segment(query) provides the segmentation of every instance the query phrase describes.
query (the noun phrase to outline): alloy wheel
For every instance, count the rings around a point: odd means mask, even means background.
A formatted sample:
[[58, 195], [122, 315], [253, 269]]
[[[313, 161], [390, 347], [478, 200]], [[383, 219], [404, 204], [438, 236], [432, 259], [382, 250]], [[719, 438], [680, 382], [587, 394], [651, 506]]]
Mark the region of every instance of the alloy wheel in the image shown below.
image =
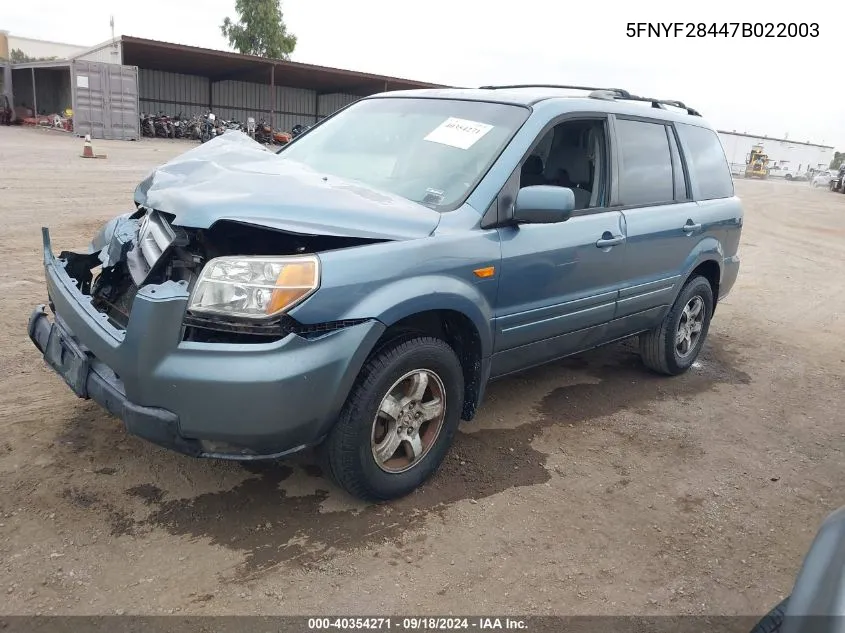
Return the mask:
[[683, 310], [676, 333], [675, 342], [675, 348], [677, 353], [680, 358], [686, 358], [696, 347], [702, 332], [705, 316], [705, 310], [704, 301], [701, 296], [695, 295], [688, 301]]
[[371, 447], [376, 464], [386, 472], [395, 474], [407, 471], [417, 465], [426, 455], [436, 442], [442, 428], [446, 413], [445, 388], [441, 379], [435, 372], [425, 369], [415, 369], [405, 374], [392, 385], [382, 400], [372, 426]]

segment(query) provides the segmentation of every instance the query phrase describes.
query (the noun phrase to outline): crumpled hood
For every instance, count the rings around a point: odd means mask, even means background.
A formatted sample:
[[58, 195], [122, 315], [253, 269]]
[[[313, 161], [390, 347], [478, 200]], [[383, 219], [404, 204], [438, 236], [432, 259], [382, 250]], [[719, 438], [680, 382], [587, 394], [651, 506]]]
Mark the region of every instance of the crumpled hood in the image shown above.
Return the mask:
[[219, 220], [230, 220], [303, 234], [381, 239], [413, 239], [430, 235], [439, 223], [440, 213], [401, 197], [359, 183], [316, 172], [297, 162], [285, 160], [241, 132], [228, 132], [188, 151], [153, 171], [135, 190], [135, 202], [146, 207], [175, 215], [174, 225], [206, 229]]

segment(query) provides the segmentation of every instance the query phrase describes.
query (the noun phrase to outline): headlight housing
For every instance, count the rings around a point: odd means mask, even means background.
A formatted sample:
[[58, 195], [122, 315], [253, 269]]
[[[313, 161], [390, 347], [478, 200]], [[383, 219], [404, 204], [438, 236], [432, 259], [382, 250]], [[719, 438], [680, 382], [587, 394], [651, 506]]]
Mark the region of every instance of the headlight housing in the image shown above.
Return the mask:
[[252, 319], [268, 319], [283, 313], [303, 301], [318, 289], [320, 278], [320, 261], [316, 255], [277, 257], [228, 256], [211, 259], [204, 267], [190, 297], [188, 310], [193, 313]]

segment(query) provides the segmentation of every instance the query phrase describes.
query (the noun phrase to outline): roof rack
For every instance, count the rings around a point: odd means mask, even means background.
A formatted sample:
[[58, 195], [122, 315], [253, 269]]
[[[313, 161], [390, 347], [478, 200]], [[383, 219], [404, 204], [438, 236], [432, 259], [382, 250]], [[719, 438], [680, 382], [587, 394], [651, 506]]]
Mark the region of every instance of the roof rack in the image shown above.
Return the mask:
[[667, 105], [685, 110], [689, 114], [693, 116], [702, 116], [699, 112], [677, 100], [664, 100], [634, 95], [625, 90], [616, 88], [601, 88], [581, 86], [550, 84], [515, 84], [513, 85], [499, 85], [481, 86], [480, 89], [494, 90], [499, 89], [538, 88], [548, 88], [582, 90], [590, 92], [589, 98], [608, 100], [628, 100], [646, 102], [650, 102], [654, 108], [665, 109]]
[[701, 115], [698, 111], [686, 105], [682, 102], [677, 100], [664, 100], [648, 97], [644, 97], [633, 95], [629, 95], [628, 97], [624, 97], [624, 99], [651, 103], [653, 108], [664, 109], [665, 111], [667, 105], [685, 110], [689, 115], [701, 117]]
[[485, 89], [489, 90], [504, 89], [537, 88], [569, 89], [596, 92], [598, 91], [615, 93], [619, 98], [626, 98], [631, 95], [626, 90], [611, 88], [601, 88], [569, 85], [547, 84], [516, 84], [512, 85], [494, 85], [482, 86], [478, 89]]

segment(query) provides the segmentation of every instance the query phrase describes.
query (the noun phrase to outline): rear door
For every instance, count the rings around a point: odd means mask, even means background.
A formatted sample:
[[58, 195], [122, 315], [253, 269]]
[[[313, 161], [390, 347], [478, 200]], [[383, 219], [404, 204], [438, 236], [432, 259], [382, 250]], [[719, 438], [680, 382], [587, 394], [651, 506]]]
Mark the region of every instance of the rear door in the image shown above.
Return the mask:
[[648, 118], [617, 115], [613, 121], [617, 152], [618, 186], [616, 203], [624, 216], [627, 228], [626, 279], [621, 288], [612, 335], [619, 336], [650, 328], [661, 316], [664, 308], [672, 302], [686, 261], [694, 245], [710, 228], [703, 224], [699, 208], [692, 198], [676, 135], [673, 126], [662, 121]]

